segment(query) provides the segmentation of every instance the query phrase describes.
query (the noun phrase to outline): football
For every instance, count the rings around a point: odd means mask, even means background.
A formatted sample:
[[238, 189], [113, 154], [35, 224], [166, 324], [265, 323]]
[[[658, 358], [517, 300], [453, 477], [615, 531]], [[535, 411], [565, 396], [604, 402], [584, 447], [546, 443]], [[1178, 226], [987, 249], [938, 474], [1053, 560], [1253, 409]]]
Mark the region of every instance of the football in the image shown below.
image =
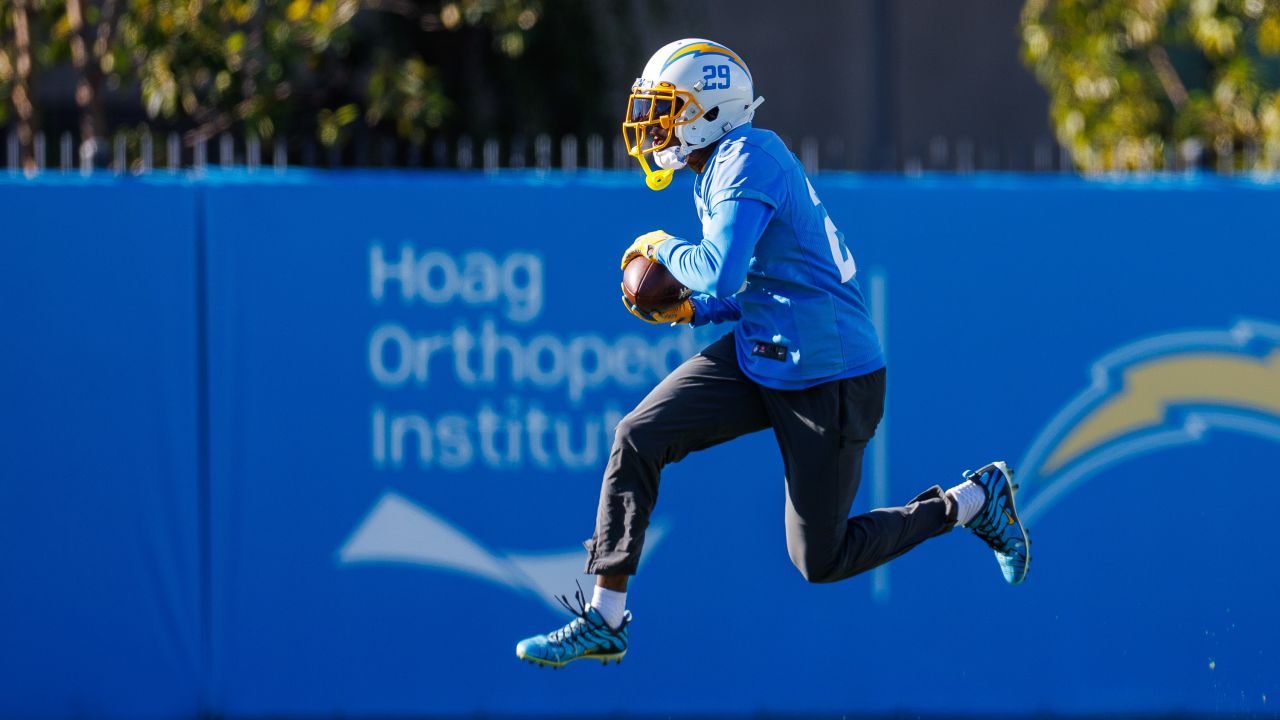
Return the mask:
[[642, 311], [648, 313], [670, 311], [690, 296], [691, 291], [677, 280], [665, 267], [642, 256], [637, 256], [628, 262], [623, 272], [622, 289], [627, 300]]

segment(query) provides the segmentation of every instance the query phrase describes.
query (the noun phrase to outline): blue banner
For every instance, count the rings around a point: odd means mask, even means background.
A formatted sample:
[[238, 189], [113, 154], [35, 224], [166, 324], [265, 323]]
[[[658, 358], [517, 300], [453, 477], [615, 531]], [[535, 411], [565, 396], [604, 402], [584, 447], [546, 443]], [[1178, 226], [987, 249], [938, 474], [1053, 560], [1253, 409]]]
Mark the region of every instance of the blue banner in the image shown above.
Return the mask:
[[201, 625], [197, 321], [196, 192], [188, 184], [163, 180], [64, 179], [50, 175], [37, 181], [0, 182], [0, 488], [0, 717], [189, 717], [198, 711], [204, 670]]
[[[836, 585], [808, 585], [789, 563], [784, 543], [782, 462], [767, 431], [692, 456], [666, 470], [642, 568], [629, 593], [633, 644], [622, 666], [540, 670], [515, 660], [514, 642], [567, 621], [553, 598], [593, 579], [581, 573], [613, 427], [671, 367], [730, 329], [647, 327], [620, 307], [618, 257], [632, 237], [655, 228], [697, 236], [689, 183], [652, 194], [634, 174], [295, 174], [209, 176], [191, 184], [126, 182], [0, 187], [0, 204], [22, 219], [4, 234], [3, 330], [21, 352], [5, 357], [5, 441], [5, 563], [20, 562], [23, 601], [5, 597], [0, 622], [16, 625], [37, 614], [46, 658], [95, 638], [129, 643], [138, 673], [158, 683], [146, 709], [180, 716], [194, 706], [231, 717], [294, 715], [912, 712], [936, 713], [1269, 712], [1280, 695], [1274, 599], [1280, 583], [1266, 511], [1280, 501], [1272, 470], [1280, 459], [1280, 250], [1273, 241], [1279, 185], [1208, 179], [1094, 181], [1062, 177], [879, 178], [822, 175], [813, 184], [852, 251], [888, 356], [889, 410], [868, 456], [855, 511], [900, 502], [995, 458], [1017, 467], [1035, 552], [1028, 584], [1007, 587], [989, 550], [964, 530], [933, 540], [881, 569]], [[41, 692], [63, 698], [45, 714], [137, 708], [107, 694], [65, 704], [80, 681], [28, 663], [26, 694], [0, 693], [0, 715], [40, 707]], [[152, 644], [63, 602], [104, 575], [160, 638]], [[79, 199], [91, 210], [57, 231], [32, 204], [62, 207]], [[113, 519], [113, 529], [60, 516], [68, 497]], [[34, 651], [0, 649], [0, 666], [14, 672]], [[122, 552], [150, 547], [147, 563]], [[103, 223], [106, 207], [130, 221]]]

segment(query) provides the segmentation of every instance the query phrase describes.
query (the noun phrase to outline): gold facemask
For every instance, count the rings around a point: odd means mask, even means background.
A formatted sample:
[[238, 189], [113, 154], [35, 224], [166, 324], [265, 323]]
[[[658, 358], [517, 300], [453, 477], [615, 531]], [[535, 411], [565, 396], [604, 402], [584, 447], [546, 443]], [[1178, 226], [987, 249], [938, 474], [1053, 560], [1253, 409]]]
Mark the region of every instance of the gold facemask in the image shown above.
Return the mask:
[[633, 87], [629, 97], [626, 115], [622, 124], [622, 131], [628, 154], [637, 159], [646, 175], [646, 183], [650, 189], [657, 191], [667, 187], [674, 172], [669, 169], [652, 170], [645, 155], [667, 148], [675, 139], [675, 128], [695, 121], [704, 114], [704, 110], [690, 93], [677, 90], [672, 83], [663, 81], [651, 86], [638, 82]]

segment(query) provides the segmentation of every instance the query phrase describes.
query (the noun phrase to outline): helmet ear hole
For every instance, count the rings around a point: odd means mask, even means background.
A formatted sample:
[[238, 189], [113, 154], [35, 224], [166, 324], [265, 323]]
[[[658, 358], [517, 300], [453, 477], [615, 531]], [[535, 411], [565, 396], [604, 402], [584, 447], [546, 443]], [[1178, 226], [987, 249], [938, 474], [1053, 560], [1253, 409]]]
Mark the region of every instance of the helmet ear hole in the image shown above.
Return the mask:
[[704, 118], [708, 121], [712, 121], [716, 120], [719, 114], [719, 108], [718, 106], [705, 113]]

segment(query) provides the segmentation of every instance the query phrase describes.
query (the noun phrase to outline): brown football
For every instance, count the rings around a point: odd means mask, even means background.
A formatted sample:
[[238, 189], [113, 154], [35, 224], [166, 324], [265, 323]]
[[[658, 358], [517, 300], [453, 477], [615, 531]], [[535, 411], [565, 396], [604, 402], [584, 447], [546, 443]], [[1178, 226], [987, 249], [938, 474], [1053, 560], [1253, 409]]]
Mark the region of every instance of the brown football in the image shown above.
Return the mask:
[[628, 262], [623, 272], [622, 289], [627, 300], [646, 313], [670, 311], [690, 296], [691, 291], [677, 280], [665, 267], [642, 256], [637, 256]]

